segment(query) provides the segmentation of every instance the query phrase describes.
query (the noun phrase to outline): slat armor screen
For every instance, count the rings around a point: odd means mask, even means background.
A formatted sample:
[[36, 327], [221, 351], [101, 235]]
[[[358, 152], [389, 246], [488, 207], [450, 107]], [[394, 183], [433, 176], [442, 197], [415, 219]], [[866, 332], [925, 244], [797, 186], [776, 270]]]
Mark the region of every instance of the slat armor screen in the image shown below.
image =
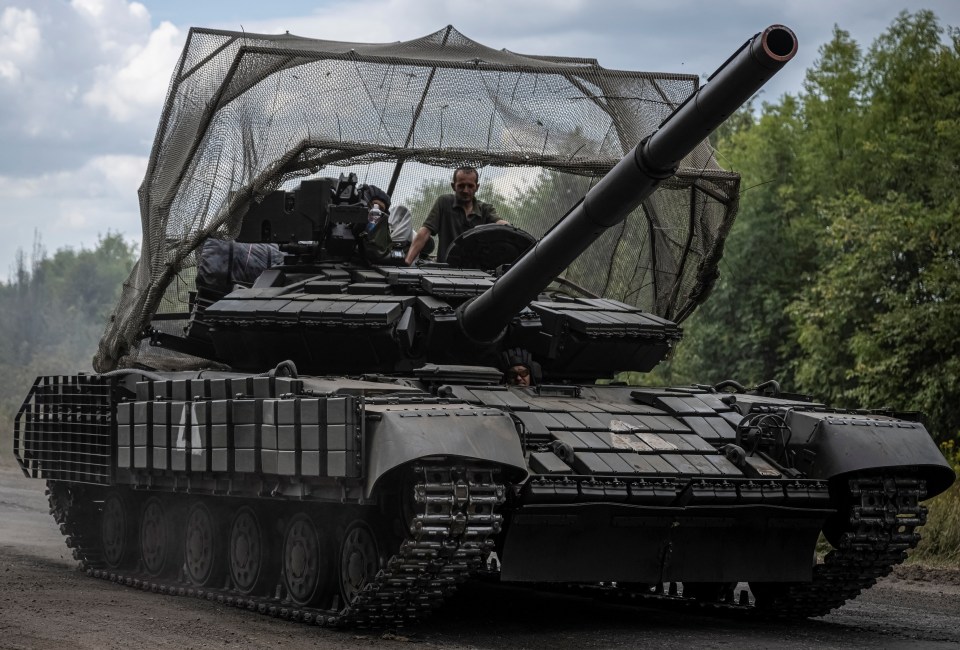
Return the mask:
[[113, 423], [109, 379], [94, 375], [46, 376], [37, 378], [15, 419], [14, 434], [14, 454], [27, 477], [88, 483], [107, 484], [112, 483]]

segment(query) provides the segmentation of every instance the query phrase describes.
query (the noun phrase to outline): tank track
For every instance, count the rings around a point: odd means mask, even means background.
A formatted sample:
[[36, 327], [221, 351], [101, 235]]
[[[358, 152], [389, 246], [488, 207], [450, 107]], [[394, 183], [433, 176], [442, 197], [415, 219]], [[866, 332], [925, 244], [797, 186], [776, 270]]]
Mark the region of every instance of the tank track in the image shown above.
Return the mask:
[[386, 561], [374, 579], [348, 604], [330, 609], [298, 606], [280, 597], [253, 597], [226, 589], [204, 589], [192, 587], [181, 581], [155, 579], [139, 573], [115, 572], [104, 567], [98, 536], [88, 523], [97, 521], [95, 504], [89, 499], [78, 498], [84, 487], [50, 482], [48, 489], [51, 510], [76, 558], [89, 576], [160, 594], [195, 597], [311, 625], [330, 627], [357, 626], [398, 627], [425, 617], [467, 577], [483, 569], [502, 525], [502, 516], [494, 510], [505, 501], [505, 485], [496, 482], [497, 472], [488, 468], [464, 466], [423, 466], [415, 467], [414, 513], [407, 527], [407, 533], [395, 554]]
[[97, 507], [91, 500], [82, 498], [84, 488], [78, 485], [59, 482], [48, 481], [46, 491], [50, 513], [59, 526], [60, 533], [65, 537], [66, 546], [71, 549], [73, 558], [79, 562], [82, 571], [103, 563], [98, 534], [91, 523], [97, 521]]
[[[369, 584], [354, 604], [337, 610], [293, 607], [277, 598], [252, 598], [225, 590], [189, 588], [180, 583], [156, 581], [102, 570], [97, 548], [88, 542], [95, 538], [82, 522], [90, 515], [89, 503], [79, 504], [70, 486], [56, 484], [49, 489], [51, 509], [77, 558], [89, 575], [149, 591], [197, 597], [309, 624], [334, 627], [346, 625], [397, 626], [423, 618], [466, 577], [481, 570], [502, 522], [501, 514], [475, 516], [465, 512], [467, 502], [502, 504], [505, 487], [494, 482], [490, 470], [478, 470], [490, 479], [479, 483], [427, 480], [427, 476], [451, 476], [449, 467], [416, 468], [423, 480], [415, 486], [416, 500], [425, 510], [412, 519], [409, 535], [373, 584]], [[646, 590], [611, 585], [566, 587], [559, 590], [621, 604], [638, 604], [701, 609], [719, 613], [780, 618], [805, 618], [825, 615], [860, 594], [890, 572], [921, 539], [914, 529], [925, 523], [927, 509], [918, 502], [926, 495], [925, 481], [902, 477], [858, 477], [848, 480], [850, 505], [846, 527], [840, 534], [839, 543], [814, 569], [812, 582], [777, 584], [777, 593], [753, 602], [745, 589], [736, 600], [731, 589], [727, 597], [712, 601], [683, 598], [675, 585], [655, 585]], [[440, 512], [430, 514], [431, 506]]]
[[919, 503], [926, 495], [925, 482], [916, 478], [864, 476], [848, 479], [850, 505], [846, 526], [839, 533], [838, 547], [829, 552], [822, 563], [813, 567], [813, 578], [811, 582], [755, 585], [760, 595], [752, 600], [746, 589], [740, 590], [738, 599], [732, 586], [716, 600], [685, 599], [676, 583], [653, 585], [646, 589], [613, 585], [581, 586], [567, 592], [622, 604], [653, 605], [684, 609], [695, 608], [718, 613], [765, 618], [796, 619], [821, 616], [841, 606], [891, 572], [894, 566], [906, 559], [908, 551], [916, 546], [921, 536], [914, 530], [926, 522], [927, 508]]
[[838, 546], [825, 556], [823, 564], [816, 565], [812, 582], [785, 584], [781, 592], [765, 603], [761, 600], [756, 608], [757, 613], [790, 618], [803, 618], [824, 615], [859, 595], [861, 591], [874, 585], [878, 579], [887, 575], [907, 557], [907, 551], [915, 547], [921, 538], [914, 530], [926, 522], [927, 508], [919, 503], [926, 495], [926, 483], [920, 479], [889, 477], [860, 477], [849, 479], [850, 510], [848, 527], [841, 534]]

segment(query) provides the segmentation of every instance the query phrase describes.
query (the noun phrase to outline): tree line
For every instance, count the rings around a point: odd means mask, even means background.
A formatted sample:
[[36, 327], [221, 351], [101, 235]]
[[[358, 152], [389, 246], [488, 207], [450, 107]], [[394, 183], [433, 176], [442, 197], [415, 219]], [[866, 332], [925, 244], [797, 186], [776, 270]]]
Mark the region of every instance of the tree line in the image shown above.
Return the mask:
[[944, 442], [960, 436], [960, 133], [960, 31], [942, 26], [932, 11], [902, 12], [865, 51], [839, 26], [806, 75], [801, 93], [764, 104], [759, 112], [749, 105], [717, 135], [716, 144], [723, 165], [742, 174], [740, 210], [722, 259], [721, 278], [708, 301], [685, 324], [686, 338], [657, 375], [660, 382], [713, 382], [732, 377], [744, 383], [776, 378], [787, 389], [804, 392], [837, 406], [881, 408], [925, 412], [929, 428]]

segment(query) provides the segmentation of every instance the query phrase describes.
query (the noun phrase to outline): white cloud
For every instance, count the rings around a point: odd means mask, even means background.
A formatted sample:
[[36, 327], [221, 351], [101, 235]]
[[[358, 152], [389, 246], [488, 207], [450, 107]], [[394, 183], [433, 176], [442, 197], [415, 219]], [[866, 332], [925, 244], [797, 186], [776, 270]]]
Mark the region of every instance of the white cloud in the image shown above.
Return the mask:
[[[149, 150], [167, 85], [185, 34], [170, 23], [153, 22], [143, 3], [118, 0], [30, 0], [30, 11], [14, 8], [25, 0], [0, 0], [0, 117], [0, 176], [32, 177], [53, 170], [77, 169], [92, 156], [111, 154], [143, 155]], [[37, 38], [21, 26], [37, 26]]]
[[106, 155], [93, 158], [87, 166], [91, 171], [99, 175], [110, 188], [118, 194], [129, 194], [131, 190], [135, 192], [143, 177], [148, 163], [148, 158], [144, 156], [118, 155]]
[[53, 172], [26, 178], [0, 176], [0, 201], [7, 199], [39, 199], [53, 195], [79, 195], [113, 198], [135, 196], [137, 187], [145, 172], [148, 161], [147, 156], [117, 155], [103, 155], [90, 158], [86, 163], [76, 170]]
[[19, 248], [28, 248], [37, 235], [48, 250], [95, 246], [100, 236], [114, 231], [136, 240], [141, 235], [137, 192], [147, 165], [149, 148], [170, 75], [182, 45], [183, 33], [170, 23], [154, 23], [143, 3], [120, 0], [29, 0], [29, 10], [23, 0], [0, 0], [0, 206], [0, 233], [0, 282]]
[[103, 0], [72, 0], [71, 5], [77, 10], [86, 13], [92, 17], [99, 18], [103, 13], [105, 8], [105, 4]]
[[137, 226], [138, 216], [136, 191], [147, 166], [148, 158], [144, 156], [116, 155], [94, 156], [76, 170], [53, 172], [27, 178], [0, 177], [0, 202], [10, 202], [21, 205], [37, 205], [37, 214], [31, 215], [32, 222], [44, 211], [41, 207], [55, 201], [59, 212], [49, 220], [43, 230], [50, 226], [57, 232], [55, 237], [65, 243], [70, 243], [72, 235], [68, 231], [82, 229], [89, 226], [114, 231], [130, 231]]
[[40, 47], [41, 37], [37, 16], [30, 8], [25, 10], [14, 7], [6, 7], [0, 15], [0, 78], [15, 82], [19, 80], [22, 74], [21, 65], [34, 59]]
[[113, 119], [120, 121], [129, 121], [146, 113], [154, 117], [166, 94], [166, 84], [159, 81], [168, 79], [182, 48], [182, 33], [170, 22], [165, 22], [151, 32], [145, 46], [133, 45], [126, 49], [120, 66], [104, 65], [98, 67], [96, 83], [82, 98], [89, 106], [105, 108]]
[[93, 157], [76, 170], [51, 172], [25, 178], [0, 176], [0, 204], [4, 205], [3, 224], [4, 237], [0, 239], [0, 281], [4, 269], [9, 268], [18, 248], [28, 248], [35, 235], [39, 235], [45, 248], [51, 252], [64, 248], [93, 248], [101, 237], [109, 232], [124, 234], [129, 239], [138, 240], [140, 235], [139, 209], [136, 191], [148, 163], [147, 156], [103, 155]]
[[41, 185], [41, 179], [37, 178], [24, 179], [0, 176], [0, 200], [6, 201], [11, 200], [23, 200], [32, 198], [38, 196]]
[[140, 44], [151, 29], [149, 13], [141, 3], [129, 3], [124, 0], [72, 0], [71, 5], [75, 13], [95, 34], [99, 49], [105, 53], [120, 55], [132, 46]]
[[5, 78], [11, 81], [17, 81], [20, 76], [20, 70], [12, 61], [0, 60], [0, 78]]
[[73, 231], [80, 230], [88, 225], [88, 217], [82, 209], [76, 204], [64, 205], [60, 216], [53, 225], [56, 229], [65, 229]]
[[147, 117], [154, 120], [165, 93], [167, 80], [182, 47], [183, 36], [179, 29], [170, 22], [163, 22], [153, 30], [149, 13], [144, 5], [138, 2], [129, 3], [124, 0], [72, 0], [71, 5], [75, 13], [92, 33], [100, 54], [100, 63], [95, 66], [93, 83], [81, 96], [87, 106], [106, 111], [110, 118], [124, 123]]

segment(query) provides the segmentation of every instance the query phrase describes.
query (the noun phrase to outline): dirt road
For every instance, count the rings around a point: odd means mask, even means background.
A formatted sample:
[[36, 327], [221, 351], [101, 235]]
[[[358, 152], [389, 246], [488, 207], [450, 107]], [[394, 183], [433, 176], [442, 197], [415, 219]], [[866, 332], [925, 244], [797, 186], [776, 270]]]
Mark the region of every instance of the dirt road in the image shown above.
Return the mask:
[[16, 471], [0, 469], [0, 648], [56, 649], [235, 648], [409, 648], [413, 644], [429, 648], [561, 649], [658, 647], [663, 648], [858, 648], [955, 648], [960, 641], [960, 571], [938, 571], [909, 566], [829, 616], [794, 624], [758, 624], [707, 615], [605, 604], [585, 598], [544, 594], [526, 590], [479, 585], [463, 589], [440, 612], [422, 624], [393, 633], [327, 630], [278, 620], [195, 599], [149, 594], [81, 575], [46, 509], [42, 481], [26, 480]]

